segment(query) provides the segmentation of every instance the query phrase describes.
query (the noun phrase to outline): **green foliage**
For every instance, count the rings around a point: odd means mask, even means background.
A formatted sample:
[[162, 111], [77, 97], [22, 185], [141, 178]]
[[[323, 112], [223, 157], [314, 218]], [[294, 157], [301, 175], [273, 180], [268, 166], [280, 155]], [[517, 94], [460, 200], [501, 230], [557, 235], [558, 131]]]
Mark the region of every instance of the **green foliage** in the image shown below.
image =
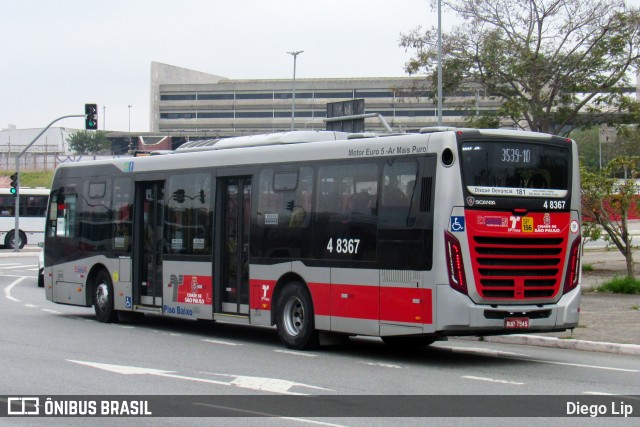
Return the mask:
[[594, 271], [594, 269], [593, 265], [589, 264], [582, 264], [582, 271], [585, 272], [590, 272]]
[[488, 112], [482, 112], [478, 115], [470, 114], [465, 117], [465, 121], [469, 127], [483, 129], [495, 129], [500, 127], [500, 116], [494, 113]]
[[82, 130], [77, 132], [72, 133], [67, 139], [68, 146], [70, 150], [77, 154], [97, 154], [110, 148], [110, 142], [106, 137], [106, 133], [101, 131], [92, 131]]
[[[20, 183], [21, 187], [41, 187], [50, 188], [54, 173], [54, 171], [20, 171]], [[0, 176], [4, 176], [8, 177], [15, 172], [12, 171], [0, 171]]]
[[[633, 264], [632, 237], [629, 233], [628, 222], [629, 213], [636, 201], [637, 186], [636, 180], [640, 175], [640, 156], [624, 156], [613, 159], [603, 170], [590, 171], [581, 166], [582, 205], [583, 219], [583, 236], [595, 240], [602, 229], [607, 237], [625, 257], [628, 277], [634, 278]], [[625, 179], [615, 178], [624, 175]]]
[[618, 277], [614, 277], [613, 279], [609, 281], [604, 283], [595, 289], [595, 291], [604, 292], [624, 294], [640, 294], [640, 281], [626, 277], [622, 278]]
[[[609, 114], [630, 111], [631, 98], [623, 94], [622, 87], [629, 84], [628, 74], [640, 60], [640, 11], [626, 6], [624, 0], [541, 0], [536, 2], [503, 0], [443, 0], [443, 6], [457, 13], [465, 22], [442, 36], [443, 64], [443, 89], [445, 94], [465, 85], [475, 88], [502, 102], [497, 116], [504, 119], [510, 119], [524, 128], [536, 131], [568, 135], [572, 130], [618, 118], [625, 121], [629, 118]], [[437, 80], [437, 28], [433, 27], [425, 32], [420, 28], [401, 35], [400, 46], [415, 52], [415, 56], [404, 65], [408, 74], [425, 73], [432, 83]], [[471, 107], [468, 113], [475, 114]]]

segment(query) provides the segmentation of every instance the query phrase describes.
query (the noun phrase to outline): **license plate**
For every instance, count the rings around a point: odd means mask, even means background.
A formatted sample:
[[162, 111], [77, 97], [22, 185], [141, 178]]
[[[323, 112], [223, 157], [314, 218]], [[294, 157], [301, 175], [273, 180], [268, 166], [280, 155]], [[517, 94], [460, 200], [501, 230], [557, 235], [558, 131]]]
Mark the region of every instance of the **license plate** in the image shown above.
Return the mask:
[[505, 321], [505, 328], [508, 329], [527, 329], [529, 326], [529, 318], [506, 318]]

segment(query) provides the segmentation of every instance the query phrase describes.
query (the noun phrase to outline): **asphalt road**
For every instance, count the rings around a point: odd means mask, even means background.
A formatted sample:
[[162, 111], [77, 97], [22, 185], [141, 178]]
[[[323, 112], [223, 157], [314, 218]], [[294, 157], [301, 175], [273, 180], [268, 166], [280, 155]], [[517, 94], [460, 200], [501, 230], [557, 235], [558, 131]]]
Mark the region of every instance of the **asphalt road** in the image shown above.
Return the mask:
[[[0, 266], [0, 341], [0, 384], [3, 395], [191, 395], [212, 396], [239, 395], [238, 408], [242, 407], [242, 396], [352, 396], [452, 395], [541, 396], [552, 394], [581, 396], [585, 399], [599, 394], [640, 395], [640, 368], [637, 357], [632, 356], [452, 339], [414, 352], [396, 352], [375, 338], [353, 338], [345, 345], [304, 352], [288, 350], [281, 345], [274, 329], [178, 320], [149, 316], [136, 323], [102, 324], [94, 320], [93, 309], [53, 304], [45, 300], [43, 290], [36, 286], [35, 257], [23, 256], [3, 259]], [[365, 419], [320, 418], [320, 422], [342, 425], [371, 425]], [[309, 417], [292, 417], [296, 420], [268, 419], [267, 423], [308, 423]], [[640, 414], [640, 401], [636, 401], [636, 411]], [[545, 416], [545, 407], [540, 407], [540, 415]], [[233, 425], [239, 425], [238, 420], [227, 420]]]

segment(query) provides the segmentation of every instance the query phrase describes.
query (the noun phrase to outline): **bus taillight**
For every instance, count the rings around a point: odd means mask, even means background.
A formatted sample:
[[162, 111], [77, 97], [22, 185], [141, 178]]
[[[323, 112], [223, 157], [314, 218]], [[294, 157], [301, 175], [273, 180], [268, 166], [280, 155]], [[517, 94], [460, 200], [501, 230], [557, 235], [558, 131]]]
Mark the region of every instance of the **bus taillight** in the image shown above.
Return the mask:
[[461, 247], [459, 241], [450, 232], [445, 232], [445, 240], [448, 271], [450, 287], [464, 294], [467, 294], [467, 290], [465, 276]]
[[564, 287], [563, 292], [567, 293], [574, 289], [578, 285], [579, 275], [579, 259], [580, 261], [579, 253], [581, 238], [577, 238], [573, 243], [570, 250], [569, 263], [565, 279]]

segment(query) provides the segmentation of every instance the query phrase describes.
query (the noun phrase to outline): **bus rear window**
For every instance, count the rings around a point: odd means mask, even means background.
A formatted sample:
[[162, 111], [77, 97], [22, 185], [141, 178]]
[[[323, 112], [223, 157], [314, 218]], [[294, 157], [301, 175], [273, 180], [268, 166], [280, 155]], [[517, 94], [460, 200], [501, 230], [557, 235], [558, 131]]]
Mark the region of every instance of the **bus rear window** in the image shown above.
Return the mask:
[[484, 141], [482, 142], [466, 142], [462, 144], [462, 160], [463, 178], [467, 191], [473, 195], [480, 196], [556, 197], [563, 198], [568, 196], [571, 154], [570, 148], [551, 145]]

